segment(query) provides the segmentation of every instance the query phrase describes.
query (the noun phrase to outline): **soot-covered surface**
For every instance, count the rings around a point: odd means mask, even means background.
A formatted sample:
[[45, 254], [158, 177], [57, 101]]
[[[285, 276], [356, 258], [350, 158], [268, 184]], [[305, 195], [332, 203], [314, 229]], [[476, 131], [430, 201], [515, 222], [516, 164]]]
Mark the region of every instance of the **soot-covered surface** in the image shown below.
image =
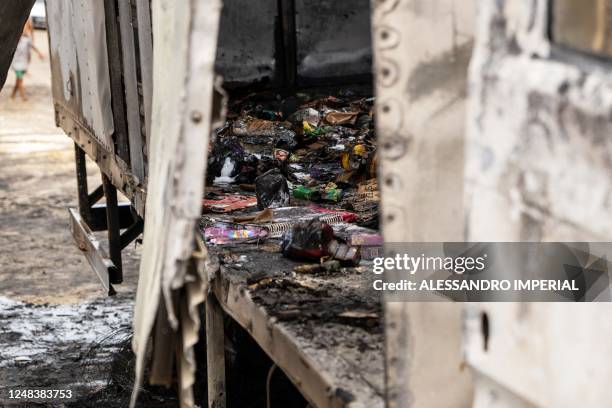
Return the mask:
[[[264, 92], [230, 98], [226, 124], [215, 132], [208, 157], [207, 184], [200, 229], [212, 256], [219, 258], [221, 288], [235, 288], [227, 292], [246, 294], [240, 302], [229, 300], [225, 308], [246, 308], [228, 312], [233, 315], [247, 317], [240, 322], [250, 333], [252, 326], [254, 309], [264, 308], [267, 328], [277, 336], [285, 336], [291, 345], [287, 347], [297, 353], [325, 378], [331, 390], [320, 390], [356, 407], [383, 407], [384, 379], [382, 310], [380, 295], [372, 288], [371, 258], [380, 248], [382, 239], [378, 233], [377, 141], [374, 126], [374, 99], [366, 88], [334, 91], [322, 90], [302, 92], [291, 95]], [[283, 347], [268, 350], [273, 360], [283, 361], [290, 366], [282, 367], [296, 382], [308, 382], [288, 360], [275, 356]], [[345, 247], [359, 248], [360, 257], [349, 256], [339, 251], [328, 250], [330, 236]], [[310, 241], [321, 239], [312, 252], [299, 253]], [[286, 245], [293, 239], [296, 244], [289, 252]], [[303, 228], [301, 243], [296, 228]], [[303, 376], [314, 375], [311, 371], [302, 372]]]
[[336, 272], [311, 274], [296, 274], [292, 269], [305, 263], [283, 257], [277, 239], [268, 242], [215, 247], [212, 251], [213, 256], [218, 256], [221, 264], [220, 278], [228, 284], [235, 285], [248, 292], [255, 303], [263, 307], [271, 318], [271, 324], [280, 325], [290, 338], [310, 360], [315, 362], [316, 368], [331, 378], [335, 386], [344, 393], [346, 401], [352, 401], [358, 406], [374, 407], [383, 405], [384, 379], [382, 309], [379, 296], [371, 287], [371, 274], [366, 267], [342, 268]]

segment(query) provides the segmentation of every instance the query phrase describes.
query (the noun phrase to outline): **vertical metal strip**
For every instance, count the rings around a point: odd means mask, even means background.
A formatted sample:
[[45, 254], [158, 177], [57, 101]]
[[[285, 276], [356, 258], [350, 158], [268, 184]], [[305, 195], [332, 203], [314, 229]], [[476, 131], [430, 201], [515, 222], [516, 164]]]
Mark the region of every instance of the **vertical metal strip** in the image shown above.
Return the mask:
[[123, 72], [127, 113], [127, 123], [131, 168], [134, 175], [142, 181], [144, 180], [144, 172], [143, 145], [141, 133], [140, 108], [138, 89], [138, 81], [136, 52], [134, 38], [134, 28], [132, 23], [131, 2], [127, 0], [122, 0], [118, 2], [120, 34], [121, 34], [121, 45], [123, 60]]
[[[392, 0], [384, 1], [372, 0], [372, 31], [375, 62], [377, 133], [380, 158], [379, 177], [382, 197], [381, 222], [385, 243], [462, 241], [464, 237], [463, 198], [463, 151], [467, 71], [472, 45], [476, 2], [459, 0]], [[471, 406], [472, 383], [469, 370], [461, 370], [461, 317], [462, 305], [458, 303], [393, 302], [388, 293], [384, 295], [387, 408], [447, 406]], [[390, 281], [403, 279], [402, 271], [388, 270], [385, 277]], [[444, 393], [437, 392], [441, 383], [448, 384]]]
[[151, 131], [151, 121], [153, 82], [152, 78], [153, 60], [152, 27], [150, 5], [150, 0], [136, 0], [137, 17], [138, 27], [138, 37], [140, 57], [140, 64], [141, 80], [143, 92], [144, 115], [145, 121], [145, 150], [148, 150], [149, 142]]
[[88, 190], [85, 153], [76, 143], [74, 144], [75, 150], [76, 176], [77, 181], [78, 203], [79, 213], [88, 225], [91, 221], [90, 200]]
[[206, 319], [205, 323], [207, 352], [207, 369], [208, 391], [208, 408], [225, 408], [226, 403], [225, 364], [225, 348], [224, 344], [225, 337], [223, 321], [223, 312], [217, 300], [213, 294], [209, 294], [206, 299]]
[[109, 74], [111, 90], [111, 99], [114, 127], [114, 137], [116, 153], [122, 160], [129, 162], [128, 134], [127, 129], [125, 105], [125, 97], [123, 89], [122, 74], [122, 61], [121, 42], [117, 18], [116, 0], [104, 0], [106, 38], [109, 68]]
[[[193, 406], [192, 387], [195, 381], [195, 365], [190, 356], [198, 339], [199, 317], [196, 306], [203, 301], [208, 283], [200, 273], [194, 275], [183, 260], [193, 253], [197, 223], [201, 214], [201, 200], [205, 176], [208, 139], [212, 126], [214, 70], [222, 0], [192, 1], [155, 0], [152, 4], [154, 43], [154, 58], [161, 63], [154, 65], [154, 92], [151, 137], [149, 149], [156, 165], [151, 167], [147, 187], [147, 216], [135, 309], [133, 347], [137, 355], [135, 371], [136, 377], [132, 401], [133, 407], [143, 376], [147, 344], [154, 324], [160, 301], [165, 303], [167, 310], [166, 316], [171, 326], [181, 328], [180, 335], [175, 332], [165, 343], [155, 344], [167, 353], [174, 351], [168, 348], [171, 339], [175, 339], [180, 350], [180, 359], [175, 366], [180, 372], [179, 382], [181, 406]], [[172, 295], [180, 286], [186, 289], [177, 306], [172, 300]]]
[[110, 180], [106, 175], [102, 174], [102, 180], [106, 202], [106, 212], [109, 248], [109, 256], [115, 267], [114, 269], [109, 269], [109, 282], [112, 284], [118, 284], [122, 283], [123, 279], [122, 271], [121, 242], [117, 195], [117, 190], [112, 184]]
[[279, 11], [283, 44], [283, 73], [284, 85], [291, 90], [295, 89], [297, 85], [297, 44], [296, 33], [295, 10], [295, 0], [279, 0]]

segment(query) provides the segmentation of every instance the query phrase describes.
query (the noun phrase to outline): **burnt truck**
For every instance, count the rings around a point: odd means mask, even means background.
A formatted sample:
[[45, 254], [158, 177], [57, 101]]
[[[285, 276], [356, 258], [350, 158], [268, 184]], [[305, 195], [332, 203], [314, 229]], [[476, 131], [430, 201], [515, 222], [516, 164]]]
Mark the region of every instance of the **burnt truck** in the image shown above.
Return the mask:
[[[612, 354], [607, 303], [576, 305], [549, 303], [460, 303], [388, 302], [383, 294], [372, 294], [366, 274], [319, 275], [307, 281], [266, 275], [266, 285], [252, 278], [253, 270], [287, 276], [293, 266], [265, 246], [237, 254], [242, 266], [206, 242], [200, 230], [208, 157], [234, 103], [252, 92], [269, 92], [286, 97], [330, 88], [330, 93], [358, 88], [370, 97], [375, 118], [377, 179], [380, 192], [380, 231], [385, 242], [520, 241], [606, 240], [610, 238], [611, 125], [610, 2], [559, 0], [502, 1], [412, 0], [332, 1], [160, 0], [46, 1], [56, 122], [74, 142], [79, 208], [70, 210], [70, 225], [77, 244], [110, 294], [122, 281], [121, 250], [145, 232], [134, 318], [133, 348], [137, 356], [137, 380], [167, 385], [177, 381], [182, 406], [194, 406], [194, 388], [205, 387], [210, 408], [236, 405], [228, 379], [249, 374], [230, 364], [228, 321], [234, 322], [269, 358], [269, 372], [258, 392], [270, 395], [270, 379], [277, 367], [311, 407], [549, 407], [609, 405], [610, 370], [601, 361]], [[197, 347], [205, 337], [206, 387], [196, 381]], [[101, 185], [87, 186], [86, 160], [95, 162], [101, 173]], [[303, 295], [278, 308], [296, 286]], [[152, 360], [147, 379], [142, 379], [147, 354]], [[585, 373], [569, 384], [565, 372]], [[107, 242], [101, 245], [99, 232], [106, 232]]]

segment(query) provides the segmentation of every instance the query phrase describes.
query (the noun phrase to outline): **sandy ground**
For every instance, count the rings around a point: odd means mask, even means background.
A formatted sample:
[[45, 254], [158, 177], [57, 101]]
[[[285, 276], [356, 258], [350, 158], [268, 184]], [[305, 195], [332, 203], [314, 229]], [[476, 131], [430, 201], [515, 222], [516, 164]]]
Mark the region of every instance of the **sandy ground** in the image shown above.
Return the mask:
[[[105, 386], [112, 355], [129, 334], [136, 283], [139, 250], [132, 247], [124, 252], [125, 284], [117, 286], [118, 296], [107, 298], [97, 278], [80, 252], [75, 246], [69, 231], [67, 207], [76, 207], [76, 186], [73, 143], [55, 124], [50, 87], [49, 59], [46, 32], [36, 31], [35, 44], [45, 53], [43, 62], [35, 56], [25, 80], [28, 101], [9, 99], [15, 76], [11, 73], [0, 95], [0, 407], [16, 402], [7, 399], [9, 389], [38, 387], [72, 389], [77, 399]], [[99, 184], [100, 176], [95, 166], [90, 164], [88, 170], [90, 189]]]

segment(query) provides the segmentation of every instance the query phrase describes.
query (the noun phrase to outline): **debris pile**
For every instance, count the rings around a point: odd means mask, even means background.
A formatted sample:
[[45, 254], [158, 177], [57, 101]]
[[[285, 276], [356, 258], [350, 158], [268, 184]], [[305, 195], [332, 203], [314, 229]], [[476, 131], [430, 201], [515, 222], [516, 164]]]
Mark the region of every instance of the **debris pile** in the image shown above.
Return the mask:
[[[208, 157], [207, 183], [200, 226], [203, 238], [220, 257], [220, 263], [233, 273], [244, 276], [246, 283], [264, 305], [273, 299], [278, 306], [269, 310], [274, 316], [287, 318], [295, 315], [283, 309], [304, 303], [304, 307], [293, 310], [307, 316], [361, 324], [379, 316], [376, 297], [338, 303], [339, 295], [330, 296], [326, 281], [333, 286], [334, 279], [362, 281], [363, 266], [382, 253], [382, 239], [378, 233], [378, 214], [379, 196], [376, 176], [377, 150], [373, 111], [374, 98], [345, 92], [339, 95], [298, 94], [284, 98], [271, 93], [258, 93], [232, 99], [228, 106], [227, 122], [214, 133]], [[304, 290], [310, 293], [309, 298], [317, 298], [327, 309], [314, 308], [311, 300], [300, 302]], [[308, 278], [317, 276], [318, 283], [309, 289]], [[284, 287], [284, 299], [275, 294], [278, 287]], [[359, 316], [365, 313], [368, 318], [354, 318], [355, 312]]]
[[204, 203], [204, 212], [223, 213], [252, 210], [255, 202], [259, 210], [303, 206], [315, 203], [327, 214], [331, 210], [351, 210], [355, 215], [354, 224], [378, 229], [378, 190], [376, 180], [377, 151], [373, 112], [374, 98], [355, 95], [349, 91], [338, 96], [298, 94], [284, 98], [272, 93], [257, 93], [233, 99], [229, 104], [226, 124], [215, 131], [208, 156], [207, 193]]

